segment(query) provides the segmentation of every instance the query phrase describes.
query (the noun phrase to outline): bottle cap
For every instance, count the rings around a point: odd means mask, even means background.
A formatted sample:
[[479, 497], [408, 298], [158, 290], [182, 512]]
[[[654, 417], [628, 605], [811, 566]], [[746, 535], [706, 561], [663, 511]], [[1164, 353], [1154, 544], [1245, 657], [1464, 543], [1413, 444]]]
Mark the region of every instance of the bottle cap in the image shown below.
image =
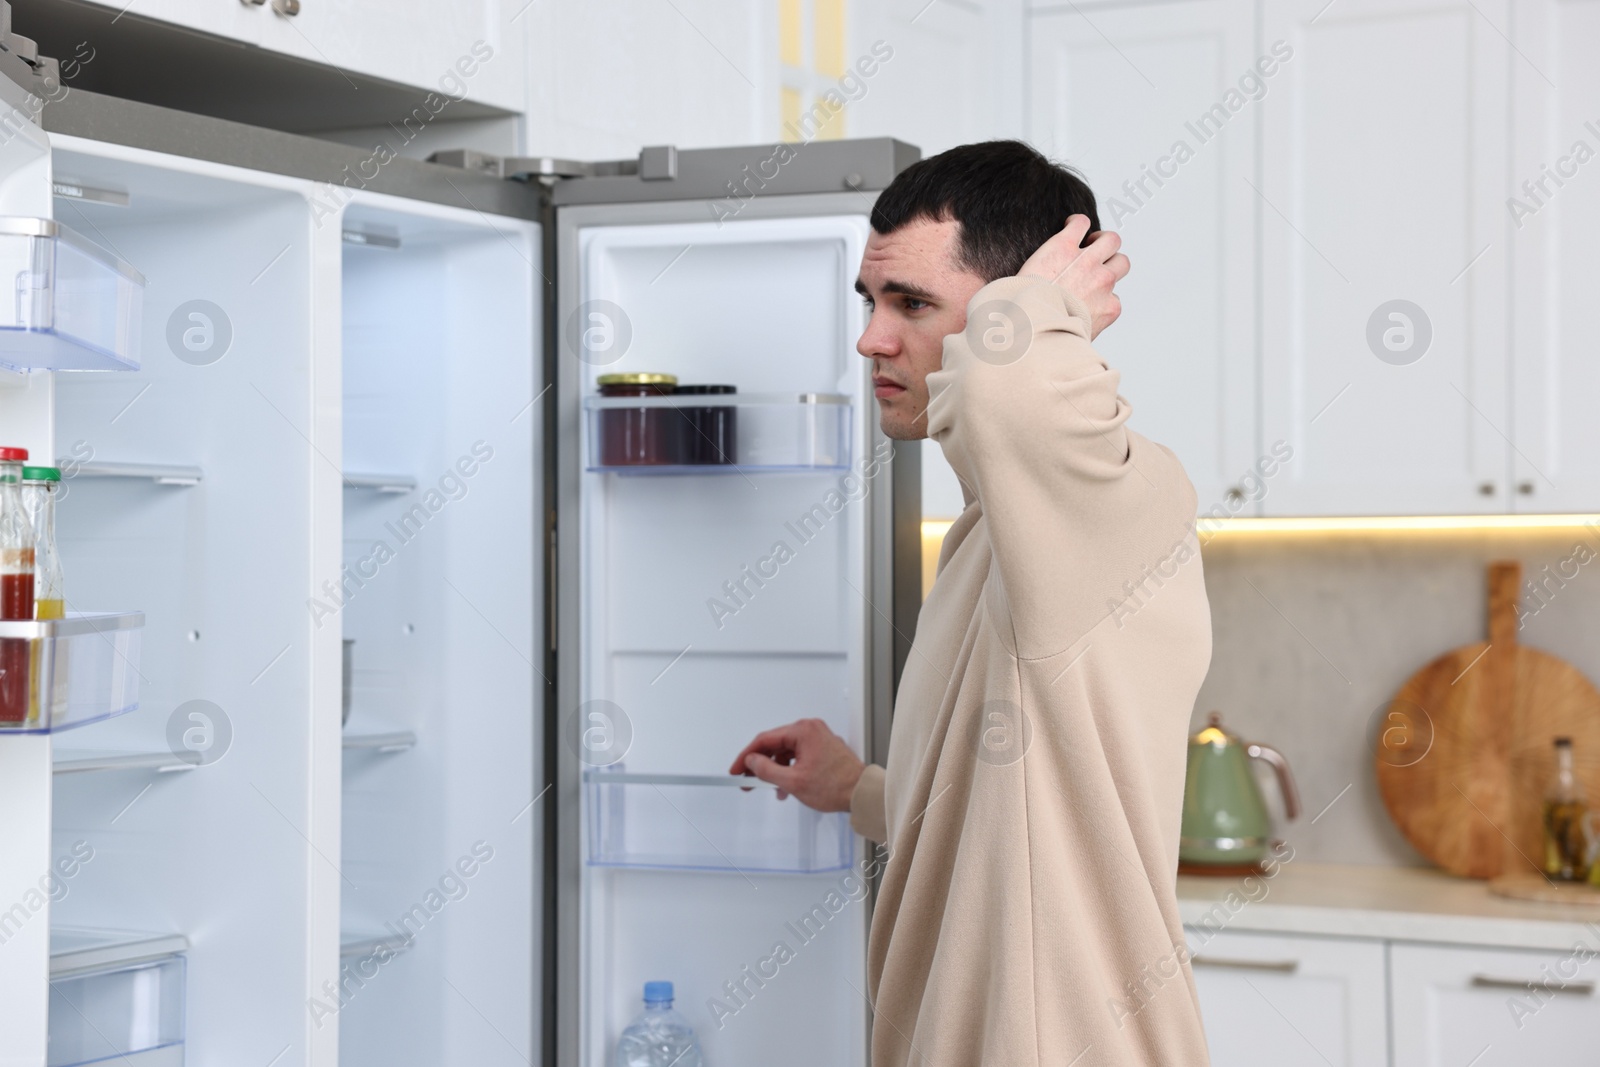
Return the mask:
[[1571, 747], [1572, 743], [1570, 737], [1564, 736], [1559, 736], [1554, 739], [1554, 745], [1559, 748]]
[[24, 481], [43, 482], [59, 482], [61, 478], [60, 468], [41, 466], [24, 466], [22, 470], [22, 477]]
[[647, 1004], [665, 1002], [670, 1003], [674, 998], [674, 990], [673, 983], [669, 981], [649, 981], [644, 984], [644, 999]]
[[28, 450], [23, 448], [9, 447], [0, 447], [0, 462], [18, 462], [27, 460], [29, 456]]

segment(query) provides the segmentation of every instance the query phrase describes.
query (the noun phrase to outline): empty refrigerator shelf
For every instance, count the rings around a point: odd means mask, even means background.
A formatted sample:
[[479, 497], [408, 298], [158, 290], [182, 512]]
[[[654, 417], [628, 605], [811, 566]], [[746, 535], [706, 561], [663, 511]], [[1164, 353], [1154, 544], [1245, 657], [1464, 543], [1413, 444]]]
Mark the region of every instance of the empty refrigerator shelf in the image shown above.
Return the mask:
[[191, 770], [199, 764], [180, 757], [171, 752], [99, 753], [62, 751], [57, 749], [52, 769], [55, 775], [66, 775], [89, 772], [127, 770], [151, 770], [159, 774]]
[[65, 226], [47, 218], [0, 217], [0, 277], [14, 280], [13, 300], [0, 302], [0, 366], [19, 371], [38, 369], [66, 371], [138, 370], [138, 350], [145, 278], [129, 264]]
[[98, 971], [151, 961], [186, 952], [190, 946], [186, 935], [171, 933], [156, 933], [68, 927], [52, 927], [50, 934], [50, 971], [52, 980], [90, 971]]
[[78, 465], [70, 477], [81, 478], [103, 478], [148, 479], [159, 485], [189, 487], [201, 483], [203, 472], [198, 466], [139, 463], [91, 462]]
[[0, 620], [0, 680], [8, 676], [18, 680], [9, 686], [0, 681], [0, 732], [49, 733], [83, 726], [134, 710], [138, 705], [140, 640], [145, 619], [142, 612], [74, 614], [59, 620]]
[[404, 751], [414, 747], [417, 741], [416, 734], [410, 730], [373, 734], [346, 734], [343, 738], [343, 750], [348, 751], [368, 750], [380, 753], [394, 753]]
[[144, 1067], [179, 1067], [183, 1063], [185, 956], [190, 944], [183, 935], [52, 927], [47, 1067], [68, 1067], [105, 1061]]
[[394, 474], [346, 472], [343, 476], [344, 488], [376, 491], [380, 493], [402, 494], [414, 491], [418, 485], [415, 476]]
[[372, 956], [386, 950], [392, 955], [405, 951], [411, 944], [410, 938], [395, 934], [389, 934], [372, 936], [346, 933], [341, 935], [340, 955], [342, 959], [347, 959]]
[[847, 470], [851, 462], [852, 404], [843, 394], [798, 394], [696, 395], [636, 397], [585, 397], [586, 467], [588, 471], [638, 475], [729, 474]]
[[588, 864], [597, 867], [625, 867], [747, 873], [818, 873], [848, 868], [853, 860], [854, 838], [845, 813], [818, 813], [791, 798], [779, 801], [772, 786], [747, 776], [630, 772], [618, 765], [613, 769], [590, 768], [583, 771], [587, 803]]

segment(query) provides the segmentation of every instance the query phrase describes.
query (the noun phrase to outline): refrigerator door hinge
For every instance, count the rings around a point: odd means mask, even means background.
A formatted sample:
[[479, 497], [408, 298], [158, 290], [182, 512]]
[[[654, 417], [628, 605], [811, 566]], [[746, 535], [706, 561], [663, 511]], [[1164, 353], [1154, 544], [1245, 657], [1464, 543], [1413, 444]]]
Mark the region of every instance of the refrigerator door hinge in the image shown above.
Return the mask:
[[678, 172], [678, 152], [674, 145], [643, 147], [637, 159], [587, 162], [546, 156], [502, 157], [469, 149], [444, 150], [433, 153], [429, 158], [430, 162], [499, 178], [526, 182], [537, 181], [548, 184], [567, 179], [591, 177], [636, 176], [645, 181], [674, 180]]

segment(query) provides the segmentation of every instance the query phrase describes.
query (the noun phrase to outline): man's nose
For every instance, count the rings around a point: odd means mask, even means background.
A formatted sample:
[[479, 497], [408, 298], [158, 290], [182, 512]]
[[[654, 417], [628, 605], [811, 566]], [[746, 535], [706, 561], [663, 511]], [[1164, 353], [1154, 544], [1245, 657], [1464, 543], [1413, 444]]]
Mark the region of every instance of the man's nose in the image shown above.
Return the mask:
[[893, 335], [893, 331], [881, 323], [877, 315], [873, 315], [858, 340], [856, 348], [859, 354], [867, 358], [891, 358], [899, 354], [899, 339]]

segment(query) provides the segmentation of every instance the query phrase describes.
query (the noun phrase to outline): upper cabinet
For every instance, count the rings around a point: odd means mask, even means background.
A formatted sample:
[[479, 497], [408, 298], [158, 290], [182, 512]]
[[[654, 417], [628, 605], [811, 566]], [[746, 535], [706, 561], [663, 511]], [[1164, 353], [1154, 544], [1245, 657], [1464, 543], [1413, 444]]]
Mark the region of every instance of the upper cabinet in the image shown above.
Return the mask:
[[237, 41], [337, 69], [418, 88], [416, 105], [436, 115], [445, 99], [467, 99], [517, 112], [527, 110], [523, 9], [528, 0], [454, 0], [446, 5], [409, 0], [388, 4], [365, 0], [140, 0], [131, 6], [107, 0], [101, 6]]
[[1515, 376], [1511, 428], [1515, 510], [1529, 512], [1600, 511], [1600, 423], [1593, 410], [1600, 395], [1600, 361], [1593, 356], [1593, 338], [1600, 334], [1600, 303], [1594, 296], [1600, 277], [1600, 250], [1594, 239], [1600, 228], [1600, 69], [1593, 60], [1593, 44], [1600, 39], [1600, 3], [1518, 0], [1511, 34], [1518, 48], [1509, 63], [1516, 109], [1509, 169], [1501, 181], [1504, 241], [1510, 250]]
[[1247, 476], [1262, 449], [1255, 429], [1256, 209], [1249, 182], [1255, 154], [1254, 101], [1234, 111], [1222, 99], [1229, 91], [1245, 102], [1265, 80], [1257, 69], [1252, 4], [1243, 0], [1205, 0], [1193, 3], [1096, 8], [1091, 26], [1076, 8], [1046, 8], [1031, 15], [1029, 138], [1042, 152], [1081, 171], [1097, 194], [1101, 225], [1120, 232], [1134, 269], [1119, 287], [1125, 313], [1095, 344], [1122, 375], [1121, 391], [1132, 402], [1134, 429], [1176, 451], [1195, 485], [1203, 512], [1222, 504], [1234, 514], [1252, 513], [1253, 484]]
[[1264, 46], [1280, 48], [1286, 58], [1260, 104], [1262, 147], [1254, 196], [1261, 225], [1263, 435], [1289, 442], [1295, 455], [1272, 485], [1265, 506], [1268, 514], [1320, 515], [1499, 512], [1509, 508], [1508, 251], [1504, 198], [1510, 99], [1507, 3], [1417, 0], [1401, 9], [1381, 0], [1308, 0], [1264, 5]]
[[1203, 514], [1286, 516], [1600, 512], [1600, 363], [1579, 352], [1600, 330], [1600, 251], [1589, 237], [1600, 229], [1600, 80], [1586, 46], [1600, 36], [1600, 1], [1416, 0], [1399, 8], [1382, 0], [1187, 0], [1097, 5], [1090, 16], [1074, 6], [1038, 5], [1028, 12], [1028, 135], [1043, 151], [1082, 170], [1098, 194], [1103, 225], [1120, 231], [1135, 268], [1123, 284], [1124, 317], [1096, 342], [1121, 374], [1136, 429], [1176, 450], [1197, 488]]

